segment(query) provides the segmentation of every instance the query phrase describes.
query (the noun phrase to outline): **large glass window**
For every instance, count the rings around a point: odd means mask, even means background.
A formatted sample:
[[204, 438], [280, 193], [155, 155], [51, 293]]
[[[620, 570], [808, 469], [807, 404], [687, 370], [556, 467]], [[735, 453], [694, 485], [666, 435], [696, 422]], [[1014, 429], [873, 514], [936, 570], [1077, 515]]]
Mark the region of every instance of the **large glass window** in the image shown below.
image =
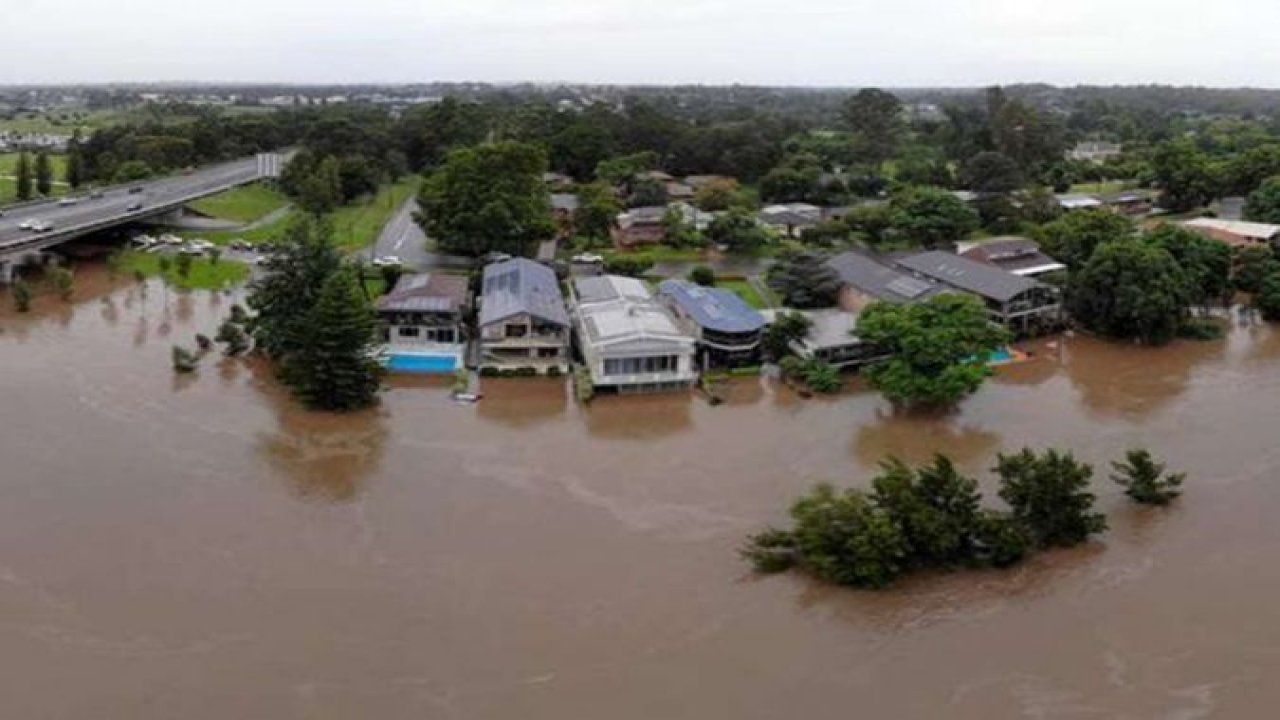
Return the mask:
[[398, 330], [399, 337], [412, 338], [416, 338], [420, 337], [420, 328], [412, 326], [408, 327], [400, 327]]
[[605, 375], [628, 375], [673, 372], [677, 371], [679, 366], [678, 356], [671, 355], [642, 357], [606, 359], [604, 365]]

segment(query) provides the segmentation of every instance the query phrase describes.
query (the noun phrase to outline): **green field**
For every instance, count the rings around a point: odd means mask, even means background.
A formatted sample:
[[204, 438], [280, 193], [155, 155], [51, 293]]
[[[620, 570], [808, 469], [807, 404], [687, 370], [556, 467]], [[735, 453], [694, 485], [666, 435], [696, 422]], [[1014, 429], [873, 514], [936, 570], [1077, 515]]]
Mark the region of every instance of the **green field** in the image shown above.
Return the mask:
[[333, 223], [336, 243], [339, 247], [351, 249], [364, 247], [373, 243], [382, 229], [394, 214], [397, 209], [416, 192], [419, 185], [418, 177], [412, 177], [382, 187], [373, 199], [350, 206], [340, 208], [332, 214], [331, 219]]
[[131, 275], [139, 272], [148, 277], [162, 276], [169, 285], [183, 290], [200, 289], [222, 289], [243, 283], [250, 276], [250, 267], [244, 263], [223, 259], [215, 263], [211, 259], [202, 257], [194, 259], [190, 274], [186, 277], [181, 276], [177, 270], [177, 257], [169, 256], [171, 264], [167, 272], [162, 273], [160, 265], [161, 254], [132, 251], [123, 251], [113, 256], [111, 263], [114, 271], [122, 274]]
[[283, 193], [264, 184], [257, 183], [250, 185], [242, 186], [190, 203], [190, 207], [198, 212], [211, 217], [244, 223], [250, 223], [288, 204], [289, 200]]
[[737, 294], [745, 300], [751, 306], [758, 309], [764, 309], [770, 306], [769, 302], [745, 279], [718, 279], [716, 283], [717, 287], [729, 290]]
[[[329, 216], [334, 228], [335, 244], [345, 249], [354, 249], [370, 245], [398, 207], [416, 191], [419, 182], [416, 177], [385, 186], [374, 197], [337, 210]], [[296, 212], [291, 210], [272, 222], [248, 231], [181, 231], [178, 235], [187, 238], [200, 238], [223, 246], [237, 239], [253, 244], [266, 242], [277, 236], [288, 224]]]
[[[0, 207], [12, 203], [17, 202], [17, 195], [16, 180], [8, 177], [0, 177]], [[69, 186], [55, 183], [52, 188], [51, 196], [55, 197], [67, 194], [70, 190]]]

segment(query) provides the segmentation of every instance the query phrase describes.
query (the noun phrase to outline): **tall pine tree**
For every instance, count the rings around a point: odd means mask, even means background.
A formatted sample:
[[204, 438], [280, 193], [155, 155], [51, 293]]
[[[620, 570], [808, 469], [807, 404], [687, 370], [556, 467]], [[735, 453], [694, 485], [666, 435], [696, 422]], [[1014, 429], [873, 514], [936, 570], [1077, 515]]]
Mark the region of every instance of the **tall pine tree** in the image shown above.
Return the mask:
[[25, 152], [21, 152], [18, 157], [15, 170], [16, 178], [16, 190], [18, 201], [26, 201], [31, 199], [33, 195], [32, 169], [29, 155]]
[[78, 189], [84, 181], [84, 172], [83, 151], [81, 147], [81, 140], [80, 131], [76, 129], [68, 146], [67, 160], [65, 172], [65, 180], [72, 189]]
[[285, 359], [283, 368], [285, 380], [305, 403], [313, 408], [334, 411], [348, 411], [364, 408], [376, 402], [383, 368], [376, 358], [377, 327], [374, 314], [351, 268], [344, 268], [331, 275], [320, 289], [316, 303], [304, 317], [308, 341]]
[[376, 402], [382, 369], [375, 357], [377, 331], [374, 313], [350, 268], [345, 268], [332, 242], [330, 226], [322, 220], [308, 218], [295, 222], [274, 245], [275, 250], [263, 266], [264, 274], [252, 284], [248, 304], [258, 313], [252, 322], [256, 346], [279, 363], [282, 379], [307, 405], [320, 409], [338, 411], [358, 409]]
[[48, 155], [44, 150], [37, 153], [35, 164], [35, 183], [37, 192], [44, 196], [48, 196], [52, 193], [53, 181], [53, 175], [51, 163]]

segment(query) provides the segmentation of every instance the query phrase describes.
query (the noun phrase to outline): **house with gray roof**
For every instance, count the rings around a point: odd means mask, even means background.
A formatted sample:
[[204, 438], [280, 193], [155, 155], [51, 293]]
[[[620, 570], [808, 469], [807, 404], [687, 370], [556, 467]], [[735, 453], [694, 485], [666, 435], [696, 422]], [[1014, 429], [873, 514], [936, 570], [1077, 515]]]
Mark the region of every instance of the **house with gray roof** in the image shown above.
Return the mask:
[[965, 245], [959, 249], [959, 254], [964, 257], [993, 266], [1020, 276], [1035, 278], [1054, 273], [1065, 271], [1066, 266], [1044, 253], [1036, 242], [1028, 238], [1016, 236], [1003, 236]]
[[674, 316], [678, 325], [698, 341], [701, 366], [739, 366], [758, 362], [765, 321], [764, 317], [735, 292], [722, 288], [706, 287], [682, 279], [669, 279], [659, 285], [659, 296]]
[[1060, 324], [1062, 316], [1061, 291], [1055, 287], [1029, 277], [1020, 276], [1002, 269], [957, 255], [941, 251], [930, 251], [898, 258], [895, 264], [920, 279], [935, 282], [956, 290], [975, 295], [983, 301], [992, 320], [1018, 332], [1031, 332], [1055, 327]]
[[947, 286], [929, 279], [916, 276], [907, 271], [894, 267], [891, 262], [859, 251], [848, 251], [834, 256], [826, 261], [826, 265], [836, 273], [842, 283], [837, 300], [840, 308], [847, 312], [860, 312], [870, 303], [880, 301], [896, 304], [904, 304], [924, 300], [939, 293], [951, 291]]
[[478, 320], [480, 347], [480, 367], [497, 369], [534, 368], [538, 373], [564, 372], [568, 368], [571, 323], [555, 272], [549, 267], [525, 258], [512, 259], [487, 265], [484, 270]]
[[383, 340], [391, 356], [409, 356], [439, 360], [430, 367], [443, 371], [451, 371], [464, 365], [467, 342], [463, 316], [471, 303], [467, 277], [437, 273], [423, 273], [402, 275], [392, 290], [378, 299], [375, 305]]
[[680, 328], [667, 308], [655, 300], [647, 285], [641, 280], [621, 276], [604, 275], [578, 278], [572, 284], [573, 319], [580, 351], [594, 387], [625, 392], [662, 391], [689, 387], [697, 378], [695, 338]]

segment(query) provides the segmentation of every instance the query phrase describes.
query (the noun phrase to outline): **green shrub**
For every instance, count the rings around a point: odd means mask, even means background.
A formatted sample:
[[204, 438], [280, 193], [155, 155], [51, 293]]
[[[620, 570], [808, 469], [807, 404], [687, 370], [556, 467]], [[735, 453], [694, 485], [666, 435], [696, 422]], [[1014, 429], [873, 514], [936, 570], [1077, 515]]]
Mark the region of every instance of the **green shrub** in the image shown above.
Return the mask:
[[714, 286], [716, 282], [716, 277], [714, 271], [708, 266], [701, 265], [693, 268], [688, 275], [690, 281], [698, 285], [708, 287]]
[[499, 368], [489, 366], [480, 367], [479, 373], [481, 377], [496, 377], [500, 375], [500, 371]]
[[1225, 330], [1222, 324], [1214, 318], [1202, 317], [1193, 317], [1183, 321], [1178, 331], [1178, 336], [1185, 339], [1207, 341], [1221, 339], [1225, 334]]
[[535, 377], [539, 375], [538, 369], [530, 366], [521, 367], [515, 368], [514, 375], [518, 377]]
[[546, 375], [553, 378], [561, 377], [563, 373], [562, 369], [558, 366], [551, 366], [547, 368]]

